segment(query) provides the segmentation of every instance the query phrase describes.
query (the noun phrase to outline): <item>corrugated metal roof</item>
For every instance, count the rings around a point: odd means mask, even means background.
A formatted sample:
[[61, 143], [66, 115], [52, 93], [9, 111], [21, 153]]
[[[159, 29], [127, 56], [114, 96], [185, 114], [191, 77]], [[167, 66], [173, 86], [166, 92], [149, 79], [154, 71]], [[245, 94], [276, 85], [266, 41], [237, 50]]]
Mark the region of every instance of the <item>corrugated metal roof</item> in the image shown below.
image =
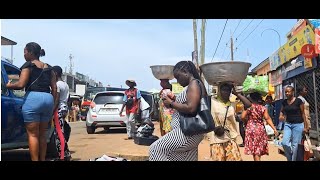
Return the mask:
[[17, 43], [13, 41], [2, 36], [1, 37], [1, 45], [16, 45]]
[[253, 68], [251, 72], [256, 73], [258, 70], [259, 69], [263, 67], [264, 66], [269, 63], [269, 58], [266, 59], [260, 63], [260, 64]]

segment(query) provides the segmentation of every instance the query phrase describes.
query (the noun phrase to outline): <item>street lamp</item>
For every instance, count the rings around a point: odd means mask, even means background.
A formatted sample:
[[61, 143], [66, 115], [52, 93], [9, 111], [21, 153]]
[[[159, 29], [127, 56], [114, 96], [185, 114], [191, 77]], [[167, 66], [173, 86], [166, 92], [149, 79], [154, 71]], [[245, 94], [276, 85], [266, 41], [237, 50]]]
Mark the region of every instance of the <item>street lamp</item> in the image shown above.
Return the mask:
[[281, 40], [279, 32], [276, 30], [271, 28], [267, 28], [269, 29], [265, 29], [261, 34], [261, 38], [263, 34], [263, 33], [268, 30], [271, 30], [277, 33], [279, 40], [279, 46], [281, 49]]

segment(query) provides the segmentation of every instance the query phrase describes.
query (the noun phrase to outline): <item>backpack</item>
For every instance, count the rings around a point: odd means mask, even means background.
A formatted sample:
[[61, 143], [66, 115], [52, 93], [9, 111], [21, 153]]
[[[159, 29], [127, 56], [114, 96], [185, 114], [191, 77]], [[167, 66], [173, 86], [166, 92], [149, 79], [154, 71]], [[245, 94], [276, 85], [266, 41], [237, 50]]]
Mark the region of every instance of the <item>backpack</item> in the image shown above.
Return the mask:
[[133, 94], [129, 94], [129, 90], [126, 90], [125, 93], [127, 96], [127, 100], [126, 105], [128, 109], [129, 107], [129, 109], [133, 106], [134, 102], [134, 97], [138, 96], [137, 95], [137, 89], [135, 88], [133, 92]]

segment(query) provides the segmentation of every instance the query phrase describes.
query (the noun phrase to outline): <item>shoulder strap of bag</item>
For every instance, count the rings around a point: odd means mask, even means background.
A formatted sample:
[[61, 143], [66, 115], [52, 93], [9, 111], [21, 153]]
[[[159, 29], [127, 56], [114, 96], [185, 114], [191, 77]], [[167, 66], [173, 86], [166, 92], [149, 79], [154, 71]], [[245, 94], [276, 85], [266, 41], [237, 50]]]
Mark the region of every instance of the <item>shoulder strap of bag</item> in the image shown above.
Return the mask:
[[27, 89], [26, 92], [27, 92], [32, 85], [39, 79], [42, 74], [44, 70], [43, 68], [40, 74], [30, 85]]
[[[229, 107], [228, 105], [226, 108], [226, 112], [223, 124], [223, 128], [225, 126], [227, 115]], [[217, 113], [218, 112], [214, 112], [216, 118], [219, 123], [220, 125], [221, 123], [221, 122]]]
[[228, 105], [226, 108], [226, 112], [224, 120], [223, 127], [225, 126], [227, 115], [229, 107]]
[[196, 79], [193, 80], [196, 80], [198, 85], [200, 89], [200, 98], [202, 98], [202, 88], [200, 84], [201, 83], [200, 80]]

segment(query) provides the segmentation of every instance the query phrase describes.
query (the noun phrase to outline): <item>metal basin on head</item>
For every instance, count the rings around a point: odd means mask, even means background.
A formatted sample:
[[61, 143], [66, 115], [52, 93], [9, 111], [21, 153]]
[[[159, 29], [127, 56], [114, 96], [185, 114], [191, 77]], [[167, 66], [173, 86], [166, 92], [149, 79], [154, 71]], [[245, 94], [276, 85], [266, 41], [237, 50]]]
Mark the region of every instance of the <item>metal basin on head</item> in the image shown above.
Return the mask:
[[233, 82], [237, 84], [235, 85], [242, 85], [246, 77], [248, 72], [251, 65], [251, 63], [244, 62], [238, 61], [228, 61], [226, 62], [218, 62], [206, 63], [200, 66], [200, 68], [207, 82], [211, 85], [216, 85], [222, 82]]
[[150, 66], [150, 67], [155, 78], [159, 80], [163, 79], [167, 79], [171, 80], [174, 79], [173, 70], [174, 66], [172, 65], [153, 65], [155, 66]]

